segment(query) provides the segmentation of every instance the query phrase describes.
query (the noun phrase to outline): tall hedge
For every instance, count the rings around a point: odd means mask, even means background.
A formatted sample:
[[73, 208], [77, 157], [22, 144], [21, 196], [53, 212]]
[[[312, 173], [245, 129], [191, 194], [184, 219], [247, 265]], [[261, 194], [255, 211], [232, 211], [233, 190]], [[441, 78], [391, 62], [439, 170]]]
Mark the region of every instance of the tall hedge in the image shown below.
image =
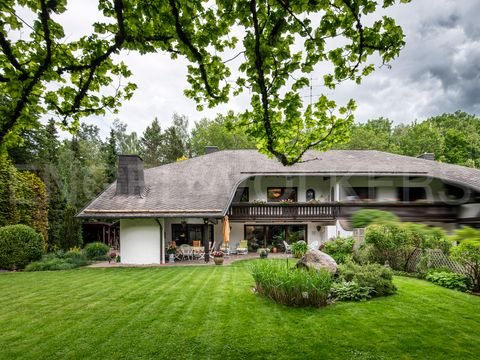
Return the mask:
[[15, 225], [9, 225], [0, 228], [0, 269], [13, 270], [18, 269], [22, 269], [31, 262], [40, 259], [43, 253], [45, 246], [42, 235], [37, 232], [32, 228], [28, 226], [20, 224]]
[[48, 203], [45, 185], [37, 175], [26, 171], [20, 171], [13, 166], [8, 160], [0, 157], [0, 226], [17, 224], [21, 223], [32, 227], [46, 239], [48, 238]]

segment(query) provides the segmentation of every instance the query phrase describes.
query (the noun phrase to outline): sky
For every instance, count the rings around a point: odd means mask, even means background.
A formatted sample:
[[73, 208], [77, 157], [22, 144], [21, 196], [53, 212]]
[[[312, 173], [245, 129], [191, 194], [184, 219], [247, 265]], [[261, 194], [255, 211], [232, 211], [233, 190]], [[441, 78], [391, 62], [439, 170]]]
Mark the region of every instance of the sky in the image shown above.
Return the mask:
[[[414, 0], [409, 4], [402, 4], [388, 10], [388, 14], [404, 29], [406, 44], [398, 59], [390, 62], [391, 68], [377, 66], [377, 70], [363, 81], [361, 85], [346, 82], [333, 91], [327, 91], [317, 79], [312, 82], [314, 99], [323, 92], [341, 104], [345, 104], [351, 97], [358, 103], [354, 121], [361, 122], [385, 116], [396, 124], [423, 120], [433, 116], [460, 110], [473, 114], [480, 114], [480, 22], [477, 17], [480, 12], [480, 0]], [[174, 113], [188, 116], [191, 125], [204, 117], [214, 118], [217, 113], [224, 113], [229, 110], [240, 111], [249, 106], [248, 94], [232, 99], [226, 104], [199, 112], [194, 101], [185, 97], [182, 91], [189, 86], [186, 80], [186, 62], [180, 59], [173, 60], [166, 54], [141, 55], [131, 52], [120, 56], [134, 74], [131, 79], [138, 87], [132, 99], [124, 103], [118, 114], [109, 113], [103, 117], [93, 117], [85, 120], [100, 127], [102, 136], [107, 136], [112, 121], [117, 118], [128, 124], [128, 130], [141, 134], [154, 118], [158, 118], [163, 128], [169, 127]], [[75, 38], [88, 32], [93, 19], [91, 14], [96, 14], [96, 0], [71, 0], [63, 21], [67, 38]], [[307, 89], [304, 96], [310, 96]]]

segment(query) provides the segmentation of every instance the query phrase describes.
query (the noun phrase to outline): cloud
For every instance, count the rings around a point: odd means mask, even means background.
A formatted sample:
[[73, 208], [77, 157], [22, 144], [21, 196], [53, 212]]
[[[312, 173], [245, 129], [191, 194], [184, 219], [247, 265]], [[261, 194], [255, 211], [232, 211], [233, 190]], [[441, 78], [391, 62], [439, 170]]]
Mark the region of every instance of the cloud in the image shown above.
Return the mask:
[[[432, 1], [416, 1], [387, 9], [385, 13], [393, 17], [403, 28], [406, 35], [406, 45], [399, 58], [391, 62], [392, 68], [382, 67], [365, 79], [361, 86], [346, 82], [331, 93], [321, 87], [314, 93], [325, 91], [342, 105], [352, 98], [357, 100], [358, 108], [356, 115], [357, 122], [384, 116], [398, 123], [428, 118], [445, 112], [453, 112], [459, 109], [473, 113], [480, 113], [480, 23], [477, 18], [480, 11], [480, 2], [475, 0], [437, 0]], [[132, 99], [124, 104], [118, 115], [109, 115], [102, 119], [93, 118], [88, 121], [101, 125], [102, 134], [108, 133], [110, 122], [116, 117], [128, 123], [130, 129], [140, 133], [157, 116], [163, 127], [169, 126], [174, 112], [187, 115], [192, 123], [204, 117], [214, 117], [216, 113], [244, 109], [249, 103], [248, 94], [232, 99], [229, 103], [214, 109], [198, 112], [195, 103], [183, 95], [183, 91], [188, 85], [186, 81], [186, 62], [182, 60], [171, 60], [167, 54], [151, 54], [142, 56], [132, 53], [122, 54], [122, 58], [130, 67], [134, 74], [132, 79], [139, 87]], [[82, 0], [80, 7], [76, 7], [69, 17], [69, 34], [74, 37], [77, 32], [85, 32], [85, 24], [91, 24], [92, 6], [86, 6]]]

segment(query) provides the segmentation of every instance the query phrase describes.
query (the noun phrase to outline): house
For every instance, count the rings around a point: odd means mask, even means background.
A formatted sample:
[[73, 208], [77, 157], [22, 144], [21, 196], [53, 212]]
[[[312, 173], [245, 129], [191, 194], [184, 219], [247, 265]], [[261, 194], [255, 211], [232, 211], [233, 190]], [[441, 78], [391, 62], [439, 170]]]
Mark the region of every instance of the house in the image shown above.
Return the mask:
[[222, 240], [222, 221], [227, 214], [230, 224], [230, 247], [234, 247], [245, 238], [251, 250], [269, 245], [300, 240], [324, 242], [333, 237], [351, 234], [349, 220], [354, 212], [363, 208], [381, 209], [394, 212], [403, 220], [419, 221], [452, 229], [462, 224], [477, 226], [480, 222], [480, 170], [440, 163], [427, 158], [416, 158], [375, 151], [344, 151], [336, 150], [324, 152], [308, 151], [300, 163], [287, 167], [254, 150], [234, 150], [216, 151], [211, 147], [206, 155], [178, 162], [144, 170], [142, 158], [134, 155], [119, 155], [119, 171], [117, 180], [80, 212], [79, 217], [93, 219], [118, 219], [120, 223], [120, 251], [122, 262], [138, 264], [163, 263], [165, 259], [165, 248], [172, 239], [178, 244], [195, 242], [208, 246], [209, 242]]

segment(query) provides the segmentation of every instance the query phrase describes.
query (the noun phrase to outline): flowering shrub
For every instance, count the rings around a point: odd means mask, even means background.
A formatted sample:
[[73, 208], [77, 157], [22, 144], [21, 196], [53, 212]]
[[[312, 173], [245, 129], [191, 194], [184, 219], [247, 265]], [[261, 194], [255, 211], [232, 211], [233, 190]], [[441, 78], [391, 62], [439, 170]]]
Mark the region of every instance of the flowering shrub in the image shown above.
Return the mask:
[[224, 256], [224, 252], [222, 251], [214, 251], [212, 255], [214, 256], [212, 257], [222, 257]]

